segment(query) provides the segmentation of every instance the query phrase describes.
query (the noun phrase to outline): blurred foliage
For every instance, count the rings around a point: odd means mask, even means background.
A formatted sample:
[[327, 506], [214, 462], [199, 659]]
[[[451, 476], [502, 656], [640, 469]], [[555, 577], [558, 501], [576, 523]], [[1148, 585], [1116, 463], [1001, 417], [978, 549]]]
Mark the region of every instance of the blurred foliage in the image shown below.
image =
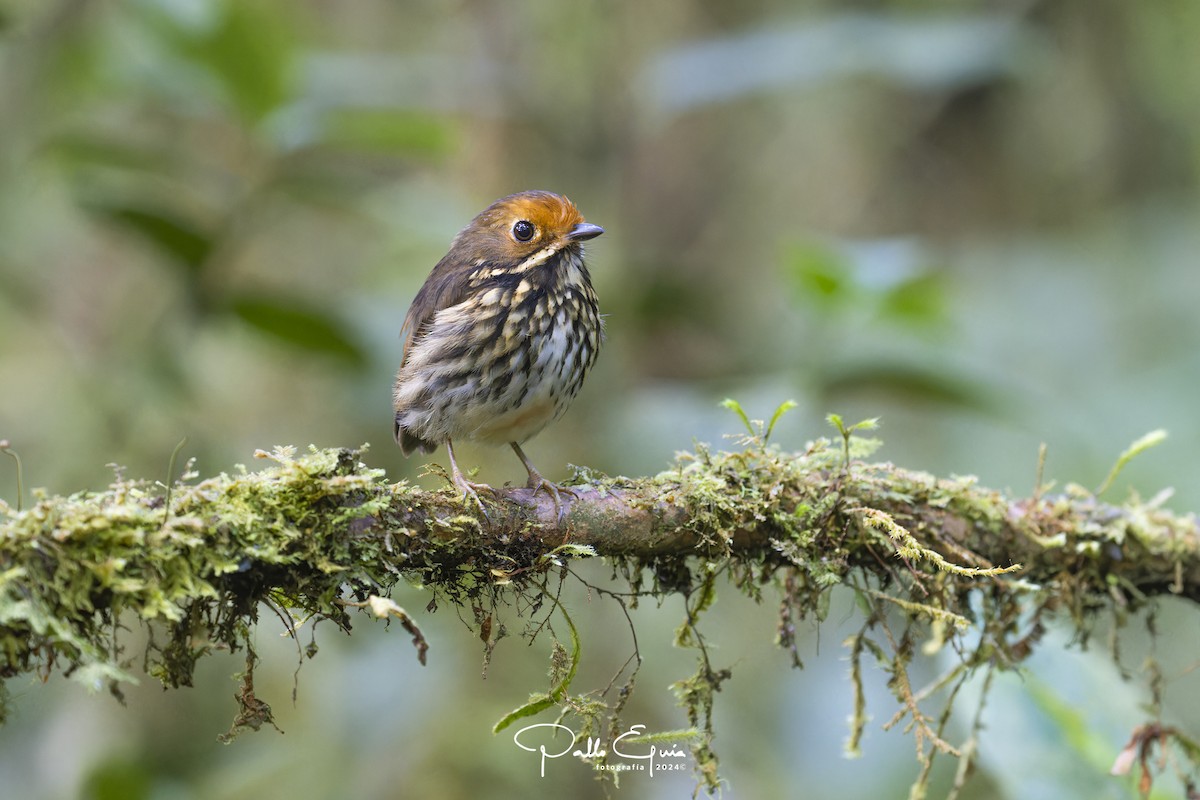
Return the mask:
[[[63, 492], [106, 484], [111, 461], [138, 475], [160, 475], [183, 435], [206, 474], [279, 442], [355, 445], [368, 440], [390, 475], [420, 472], [389, 449], [389, 389], [406, 304], [456, 231], [492, 198], [533, 186], [565, 192], [609, 232], [588, 249], [610, 336], [596, 371], [570, 413], [530, 445], [538, 465], [577, 463], [630, 475], [660, 470], [674, 450], [730, 432], [724, 396], [764, 409], [793, 396], [800, 407], [781, 421], [773, 440], [798, 444], [819, 432], [826, 412], [881, 417], [890, 459], [939, 472], [977, 472], [985, 485], [1032, 487], [1039, 441], [1049, 442], [1049, 473], [1101, 481], [1114, 453], [1143, 431], [1165, 426], [1173, 439], [1129, 469], [1110, 492], [1178, 483], [1177, 508], [1200, 509], [1200, 488], [1178, 480], [1194, 466], [1198, 270], [1200, 147], [1200, 10], [1189, 0], [1158, 2], [827, 0], [666, 0], [650, 6], [540, 0], [329, 4], [307, 0], [0, 0], [0, 434], [23, 453], [29, 482]], [[247, 796], [283, 786], [302, 729], [310, 756], [294, 775], [298, 792], [394, 796], [382, 749], [350, 762], [312, 720], [351, 719], [391, 743], [421, 741], [404, 772], [413, 791], [467, 797], [484, 784], [520, 796], [538, 785], [494, 741], [465, 738], [512, 703], [493, 669], [487, 713], [449, 712], [423, 736], [355, 712], [353, 699], [289, 727], [286, 746], [261, 743], [208, 752], [176, 724], [221, 702], [137, 696], [141, 725], [93, 708], [29, 710], [31, 736], [6, 741], [0, 776], [28, 796], [75, 797], [92, 767], [111, 759], [115, 778], [144, 751], [165, 768], [156, 783], [184, 796]], [[738, 795], [784, 795], [796, 776], [827, 775], [811, 796], [879, 795], [889, 773], [840, 765], [826, 728], [849, 709], [797, 693], [789, 702], [817, 722], [804, 729], [775, 702], [727, 734], [745, 747], [724, 760]], [[475, 652], [457, 651], [436, 690], [447, 700], [481, 693]], [[461, 454], [489, 481], [513, 480], [511, 457], [466, 447]], [[1177, 677], [1169, 715], [1200, 719], [1193, 684]], [[839, 680], [844, 668], [813, 658], [805, 681]], [[495, 754], [489, 763], [447, 766], [460, 746]], [[766, 665], [742, 663], [754, 686], [781, 680]], [[74, 759], [53, 778], [35, 766], [67, 751]], [[14, 465], [0, 459], [0, 495], [13, 496]], [[66, 732], [116, 730], [86, 748]], [[763, 698], [728, 695], [725, 708], [758, 707]], [[390, 661], [358, 650], [342, 667]], [[1194, 657], [1176, 636], [1178, 676]], [[512, 671], [542, 668], [510, 651]], [[1009, 796], [1036, 797], [1029, 775]], [[868, 756], [892, 745], [867, 737]], [[746, 620], [728, 617], [733, 643]], [[594, 791], [585, 775], [571, 789]]]

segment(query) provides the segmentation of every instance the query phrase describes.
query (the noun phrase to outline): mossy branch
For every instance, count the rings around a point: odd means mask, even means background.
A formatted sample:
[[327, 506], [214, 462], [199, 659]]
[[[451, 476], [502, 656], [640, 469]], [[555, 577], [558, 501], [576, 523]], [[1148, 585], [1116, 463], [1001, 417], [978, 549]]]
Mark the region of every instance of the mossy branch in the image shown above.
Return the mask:
[[[478, 597], [551, 595], [547, 577], [575, 557], [608, 556], [636, 592], [689, 594], [688, 641], [703, 651], [697, 620], [711, 602], [713, 576], [725, 570], [735, 584], [758, 599], [768, 583], [781, 592], [779, 642], [800, 663], [792, 637], [797, 619], [823, 617], [832, 586], [852, 586], [868, 613], [851, 651], [856, 677], [859, 657], [874, 657], [897, 677], [892, 688], [917, 727], [918, 755], [927, 764], [942, 736], [916, 708], [926, 696], [910, 689], [903, 666], [912, 658], [918, 625], [935, 648], [972, 624], [984, 633], [964, 649], [962, 679], [976, 667], [1017, 664], [1041, 638], [1043, 615], [1055, 610], [1085, 631], [1100, 610], [1127, 612], [1153, 596], [1170, 594], [1200, 601], [1200, 534], [1194, 517], [1168, 512], [1155, 503], [1106, 504], [1078, 487], [1050, 497], [1013, 498], [978, 486], [972, 478], [943, 478], [862, 459], [870, 445], [847, 434], [836, 445], [822, 439], [801, 452], [786, 453], [751, 434], [735, 452], [688, 452], [660, 476], [638, 479], [598, 477], [581, 470], [564, 508], [525, 489], [503, 489], [481, 517], [450, 490], [424, 491], [365, 465], [363, 450], [275, 449], [264, 469], [176, 483], [168, 496], [161, 485], [118, 477], [108, 489], [63, 497], [41, 495], [23, 512], [0, 503], [0, 678], [59, 670], [90, 682], [127, 680], [134, 659], [123, 651], [119, 621], [138, 616], [153, 632], [143, 666], [167, 686], [190, 685], [196, 660], [216, 647], [248, 647], [247, 632], [264, 604], [291, 625], [288, 608], [350, 627], [350, 606], [402, 620], [424, 660], [424, 641], [413, 617], [383, 598], [400, 578], [429, 589], [434, 599], [478, 606]], [[681, 683], [693, 723], [711, 732], [712, 692], [729, 671], [711, 668], [705, 651], [700, 674]], [[252, 695], [253, 651], [249, 651], [241, 726], [270, 723], [270, 708]], [[708, 738], [695, 748], [704, 781], [716, 780]], [[856, 743], [866, 714], [857, 705], [851, 740]], [[485, 644], [492, 616], [476, 611]]]

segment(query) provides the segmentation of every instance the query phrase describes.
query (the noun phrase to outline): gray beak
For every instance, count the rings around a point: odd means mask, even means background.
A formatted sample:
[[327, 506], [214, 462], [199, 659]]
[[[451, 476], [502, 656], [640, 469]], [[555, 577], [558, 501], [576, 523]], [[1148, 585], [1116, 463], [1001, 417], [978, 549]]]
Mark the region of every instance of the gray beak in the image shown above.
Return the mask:
[[568, 239], [578, 241], [588, 240], [596, 237], [604, 233], [604, 229], [599, 226], [585, 222], [581, 222], [574, 227], [567, 236]]

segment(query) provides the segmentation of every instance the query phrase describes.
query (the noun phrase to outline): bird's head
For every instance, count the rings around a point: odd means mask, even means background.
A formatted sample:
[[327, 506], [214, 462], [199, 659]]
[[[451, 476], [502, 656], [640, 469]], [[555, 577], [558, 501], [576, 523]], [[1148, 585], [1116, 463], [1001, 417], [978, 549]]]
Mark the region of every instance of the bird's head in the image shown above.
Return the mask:
[[497, 200], [474, 219], [456, 238], [450, 250], [459, 252], [462, 263], [494, 262], [519, 264], [534, 256], [542, 255], [546, 258], [562, 250], [602, 234], [603, 229], [586, 221], [572, 202], [564, 196], [545, 191], [524, 191]]

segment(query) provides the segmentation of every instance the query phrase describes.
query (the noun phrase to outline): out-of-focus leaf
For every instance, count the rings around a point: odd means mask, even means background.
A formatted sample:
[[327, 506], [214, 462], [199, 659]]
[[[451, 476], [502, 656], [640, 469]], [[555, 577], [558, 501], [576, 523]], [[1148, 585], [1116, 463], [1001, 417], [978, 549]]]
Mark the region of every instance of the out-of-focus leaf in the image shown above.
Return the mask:
[[669, 274], [656, 274], [651, 270], [646, 270], [644, 278], [629, 299], [633, 312], [638, 319], [658, 326], [671, 322], [684, 322], [711, 317], [714, 312], [712, 305], [714, 298], [697, 289], [695, 283]]
[[296, 11], [288, 4], [271, 0], [223, 0], [214, 21], [202, 20], [203, 24], [198, 24], [186, 17], [147, 7], [146, 19], [165, 37], [172, 41], [175, 51], [204, 68], [218, 80], [225, 94], [243, 117], [253, 121], [260, 120], [283, 105], [291, 93], [297, 42], [291, 22]]
[[924, 325], [944, 321], [945, 301], [941, 276], [935, 273], [925, 273], [904, 281], [885, 291], [882, 298], [881, 313], [886, 317], [910, 324]]
[[289, 95], [293, 52], [295, 44], [289, 22], [294, 9], [261, 0], [226, 0], [224, 17], [220, 26], [202, 50], [215, 73], [220, 76], [240, 111], [252, 118], [260, 118], [281, 105]]
[[[60, 36], [55, 37], [53, 47], [38, 48], [45, 61], [44, 69], [40, 69], [37, 94], [38, 104], [45, 111], [53, 109], [70, 114], [77, 120], [81, 104], [85, 104], [103, 83], [106, 71], [107, 57], [104, 46], [95, 35], [89, 35], [89, 25], [65, 26]], [[29, 120], [6, 118], [3, 123], [5, 132], [29, 129]], [[22, 63], [17, 53], [5, 53], [6, 68], [11, 69]], [[29, 25], [36, 25], [32, 18], [19, 20], [16, 41], [20, 40], [20, 31], [29, 29]], [[28, 4], [31, 8], [46, 4]]]
[[288, 158], [280, 162], [280, 169], [272, 179], [271, 190], [286, 194], [296, 200], [340, 214], [348, 212], [353, 215], [361, 213], [363, 195], [377, 188], [394, 184], [394, 176], [385, 170], [372, 169], [364, 164], [357, 168], [329, 158], [329, 154], [314, 151]]
[[253, 327], [299, 349], [328, 355], [355, 367], [362, 367], [366, 362], [366, 352], [342, 322], [331, 315], [304, 302], [291, 298], [257, 295], [239, 295], [232, 300], [230, 307], [235, 315]]
[[118, 139], [114, 136], [99, 135], [89, 132], [63, 134], [50, 139], [41, 147], [41, 152], [62, 164], [113, 168], [129, 170], [161, 171], [167, 166], [168, 160], [162, 152], [150, 148], [144, 143]]
[[359, 109], [333, 109], [328, 114], [323, 138], [326, 143], [342, 147], [387, 153], [409, 154], [434, 157], [444, 156], [455, 149], [456, 140], [453, 129], [443, 118], [427, 113], [397, 109]]
[[994, 412], [1008, 404], [994, 395], [994, 389], [967, 381], [959, 376], [918, 365], [889, 363], [859, 363], [830, 368], [820, 379], [821, 390], [825, 395], [874, 392], [893, 398], [907, 397], [921, 402], [968, 408], [985, 412]]
[[844, 300], [855, 288], [849, 266], [839, 253], [816, 244], [798, 246], [792, 249], [786, 261], [786, 267], [791, 277], [804, 296], [825, 307]]
[[82, 795], [93, 800], [139, 800], [150, 797], [153, 780], [151, 772], [147, 765], [143, 763], [117, 758], [100, 763], [85, 778]]
[[212, 250], [212, 239], [201, 227], [170, 212], [157, 209], [152, 210], [137, 205], [91, 201], [84, 206], [91, 212], [136, 234], [185, 267], [191, 272], [199, 272]]

